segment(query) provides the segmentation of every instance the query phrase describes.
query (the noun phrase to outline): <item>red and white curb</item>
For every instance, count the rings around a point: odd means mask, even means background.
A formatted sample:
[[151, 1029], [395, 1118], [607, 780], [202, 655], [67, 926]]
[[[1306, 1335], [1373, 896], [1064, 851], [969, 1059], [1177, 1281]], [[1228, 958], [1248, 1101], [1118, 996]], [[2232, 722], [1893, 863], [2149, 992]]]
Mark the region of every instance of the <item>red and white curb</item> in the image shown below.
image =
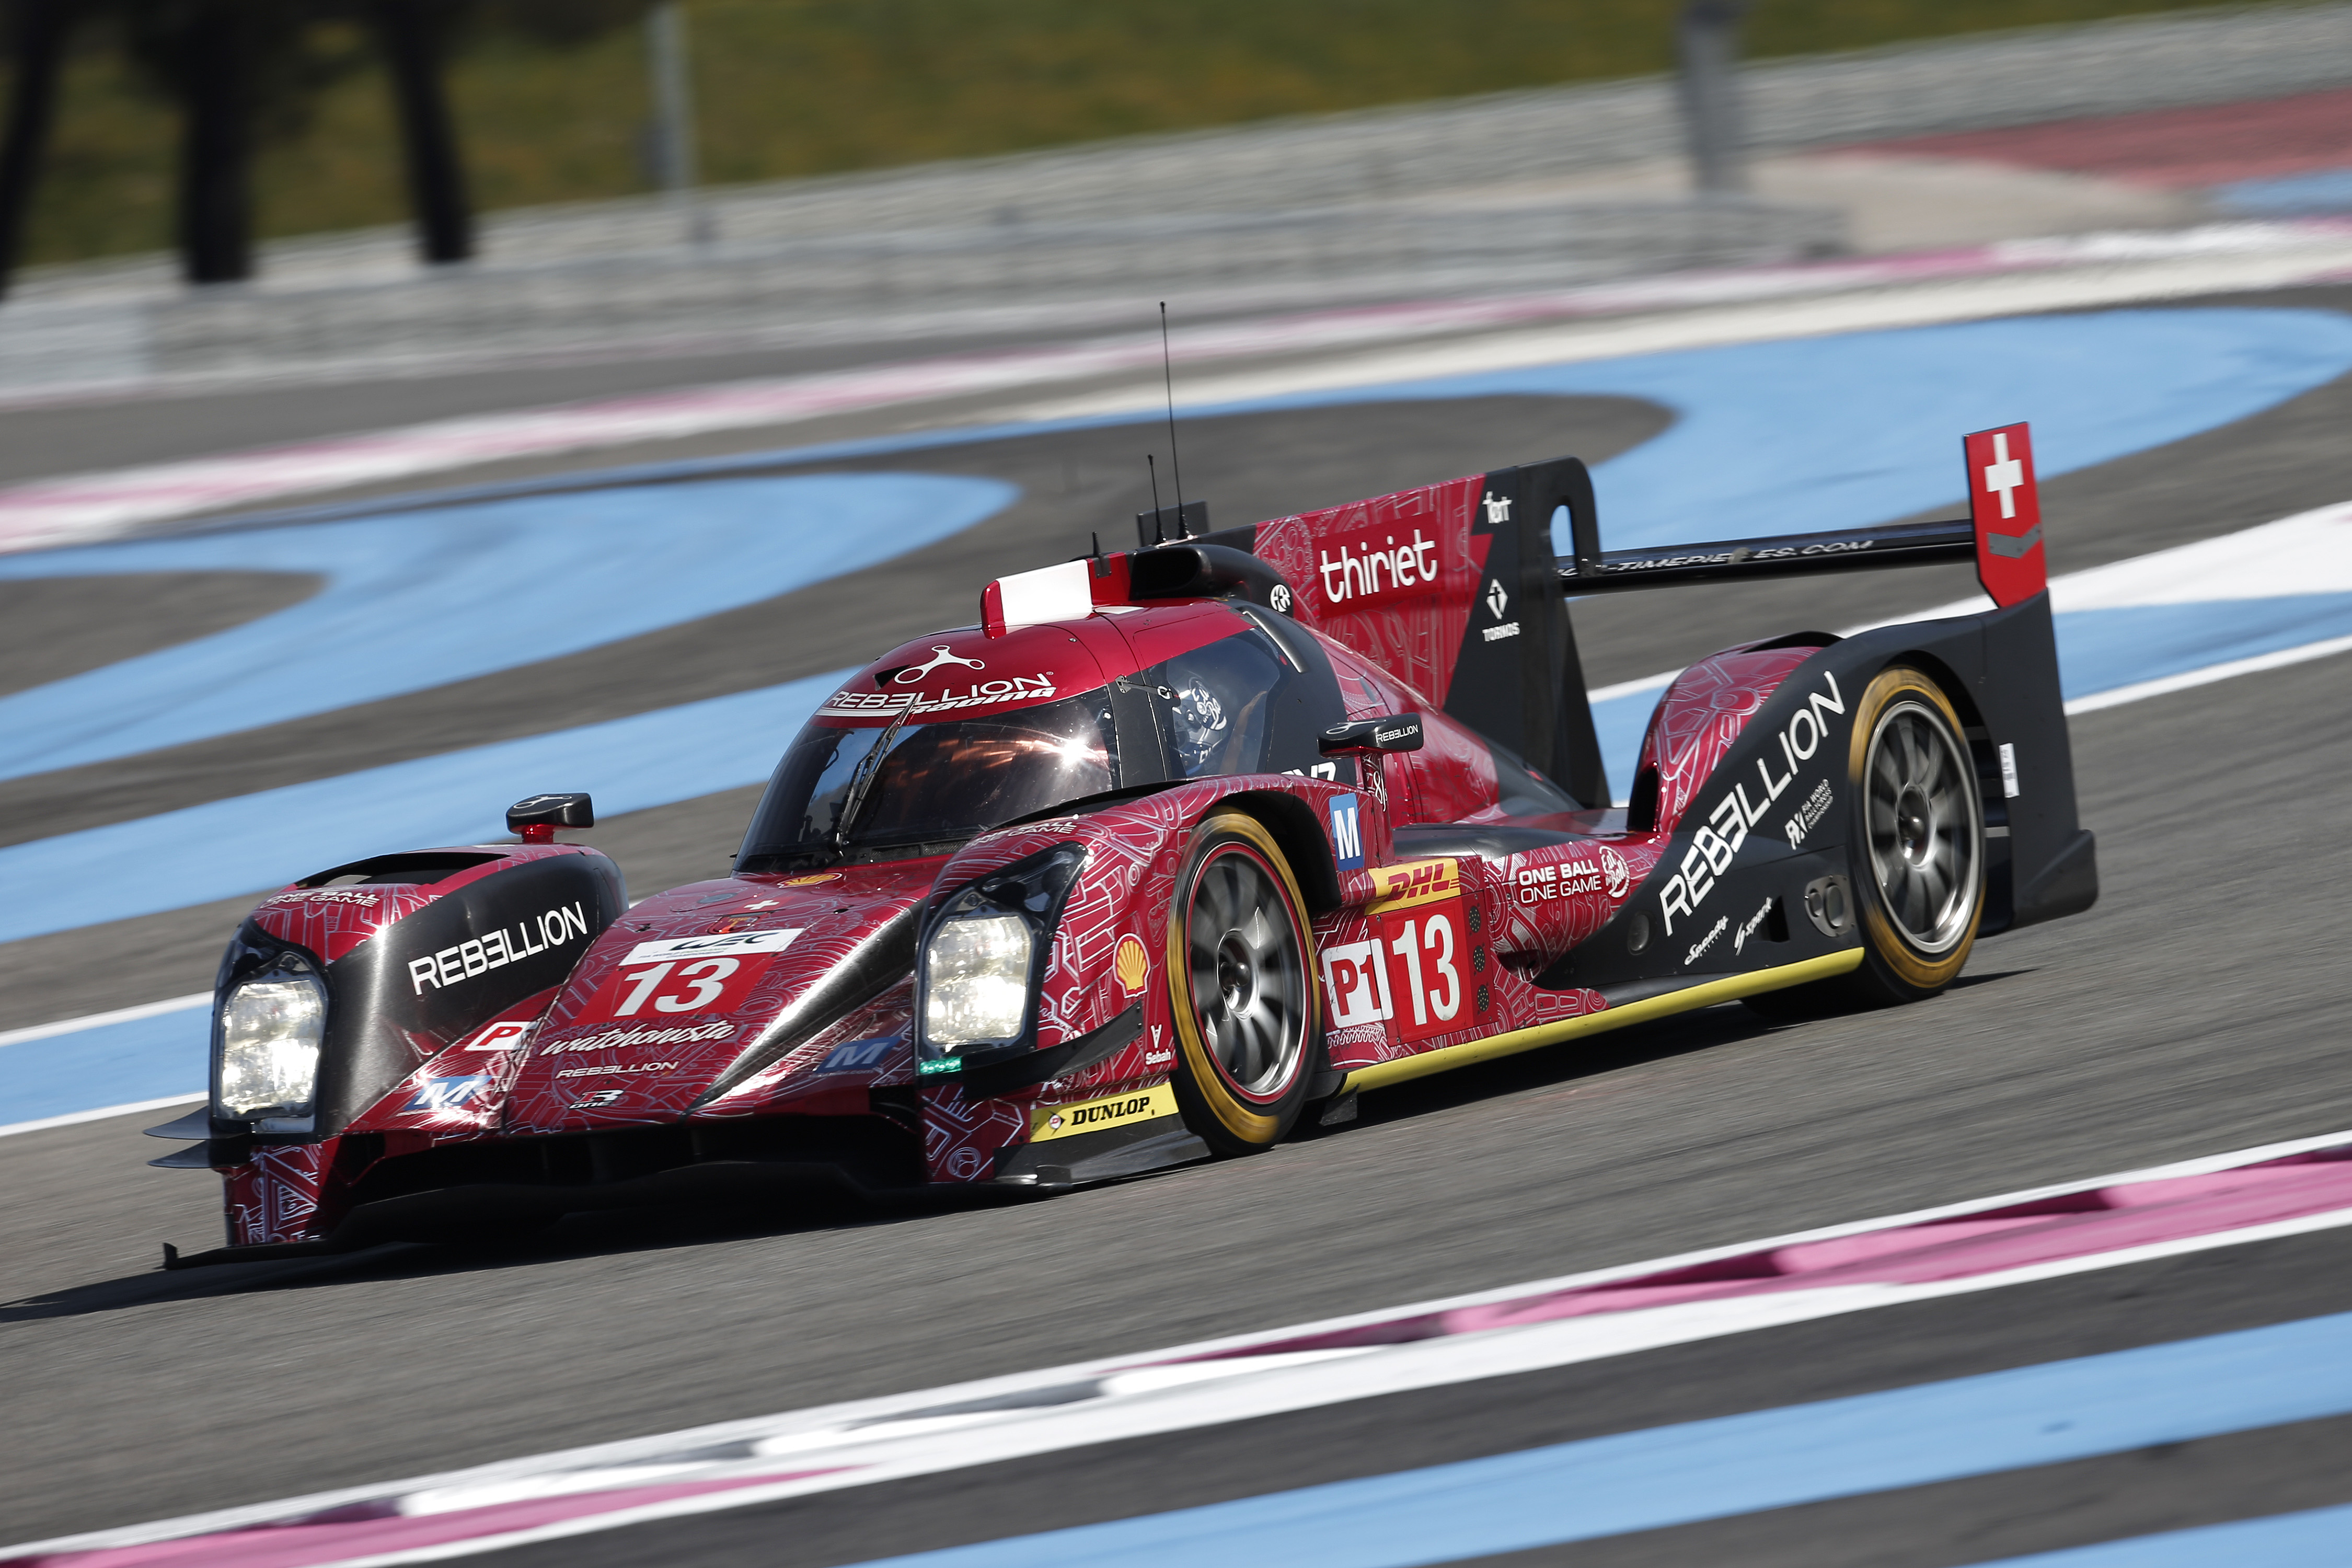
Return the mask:
[[1125, 1439], [1562, 1365], [1908, 1302], [1922, 1301], [2352, 1225], [2352, 1131], [2183, 1163], [1291, 1328], [871, 1400], [857, 1401], [1, 1549], [0, 1568], [389, 1568]]
[[[1328, 384], [1351, 385], [1403, 376], [1907, 324], [2230, 289], [2260, 289], [2352, 274], [2352, 222], [2311, 221], [2216, 226], [2177, 233], [2022, 241], [1941, 252], [1699, 274], [1486, 300], [1426, 301], [1309, 313], [1184, 329], [1171, 336], [1170, 353], [1182, 363], [1319, 354], [1448, 335], [1475, 341], [1331, 364], [1237, 374], [1187, 391], [1199, 403]], [[961, 396], [994, 394], [1156, 368], [1161, 348], [1156, 333], [963, 354], [829, 373], [716, 384], [423, 424], [196, 459], [43, 479], [0, 489], [0, 553], [109, 539], [144, 524], [507, 460], [770, 426]], [[1145, 405], [1122, 392], [1072, 406], [1085, 413]], [[2004, 279], [2042, 279], [2030, 293], [1999, 287]], [[1063, 417], [1066, 410], [1035, 408], [1015, 417]], [[1545, 321], [1571, 323], [1531, 334], [1528, 325]]]

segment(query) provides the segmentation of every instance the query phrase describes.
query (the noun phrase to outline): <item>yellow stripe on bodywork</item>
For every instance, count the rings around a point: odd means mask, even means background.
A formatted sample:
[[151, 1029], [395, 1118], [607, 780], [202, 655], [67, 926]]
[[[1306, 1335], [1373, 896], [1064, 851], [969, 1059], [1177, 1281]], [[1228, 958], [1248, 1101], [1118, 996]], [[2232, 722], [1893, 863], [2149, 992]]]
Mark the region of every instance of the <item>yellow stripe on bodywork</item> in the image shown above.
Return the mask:
[[1863, 963], [1864, 952], [1857, 948], [1800, 963], [1703, 983], [1683, 989], [1590, 1014], [1352, 1069], [1343, 1082], [1341, 1093], [1381, 1087], [1654, 1019], [1850, 972]]

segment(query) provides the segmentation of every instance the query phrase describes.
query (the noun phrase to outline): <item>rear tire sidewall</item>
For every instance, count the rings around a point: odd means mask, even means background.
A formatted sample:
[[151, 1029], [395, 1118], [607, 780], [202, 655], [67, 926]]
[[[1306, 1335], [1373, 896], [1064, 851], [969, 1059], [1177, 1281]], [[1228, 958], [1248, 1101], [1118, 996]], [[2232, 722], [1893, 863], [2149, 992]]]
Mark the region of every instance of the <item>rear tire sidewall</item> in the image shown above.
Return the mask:
[[[1230, 810], [1208, 816], [1194, 829], [1173, 888], [1167, 919], [1166, 971], [1177, 1058], [1171, 1079], [1185, 1124], [1218, 1154], [1258, 1152], [1279, 1140], [1295, 1124], [1320, 1064], [1322, 1043], [1319, 988], [1315, 966], [1312, 931], [1298, 884], [1273, 837], [1253, 816]], [[1199, 1026], [1192, 994], [1189, 930], [1193, 897], [1205, 863], [1235, 845], [1270, 872], [1296, 944], [1305, 1007], [1304, 1036], [1290, 1077], [1272, 1098], [1245, 1097], [1237, 1092], [1211, 1054]]]
[[[1972, 754], [1958, 714], [1933, 678], [1914, 667], [1896, 665], [1883, 671], [1867, 686], [1858, 704], [1850, 746], [1848, 778], [1852, 798], [1850, 862], [1863, 937], [1864, 964], [1847, 978], [1846, 991], [1863, 1000], [1883, 1005], [1924, 999], [1944, 990], [1964, 967], [1981, 923], [1985, 901], [1985, 840], [1981, 800]], [[1928, 952], [1907, 938], [1890, 911], [1878, 878], [1870, 833], [1867, 770], [1872, 741], [1892, 710], [1906, 703], [1928, 711], [1952, 749], [1967, 792], [1966, 828], [1970, 847], [1971, 905], [1960, 935], [1940, 952]]]

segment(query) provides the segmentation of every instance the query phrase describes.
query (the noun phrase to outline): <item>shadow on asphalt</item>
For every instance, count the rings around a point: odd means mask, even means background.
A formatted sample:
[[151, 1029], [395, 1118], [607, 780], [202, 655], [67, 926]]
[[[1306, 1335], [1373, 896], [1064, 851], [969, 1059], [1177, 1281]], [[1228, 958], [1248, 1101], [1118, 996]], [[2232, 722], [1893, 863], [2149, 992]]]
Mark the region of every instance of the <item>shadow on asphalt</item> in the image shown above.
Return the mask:
[[[158, 1268], [0, 1304], [0, 1324], [84, 1316], [162, 1302], [526, 1268], [570, 1258], [620, 1255], [798, 1234], [888, 1226], [1012, 1202], [1043, 1201], [1034, 1194], [986, 1190], [971, 1194], [928, 1194], [862, 1200], [851, 1196], [811, 1197], [787, 1219], [772, 1209], [648, 1207], [572, 1215], [529, 1235], [463, 1242], [388, 1242], [341, 1254], [219, 1265], [170, 1273]], [[1806, 1023], [1769, 1020], [1738, 1004], [1729, 1004], [1596, 1037], [1578, 1052], [1538, 1049], [1366, 1094], [1355, 1125], [1387, 1124], [1806, 1027]], [[1964, 975], [1951, 986], [1957, 991], [1997, 983], [2031, 971], [2008, 970]], [[1348, 1131], [1303, 1125], [1293, 1138], [1329, 1138]], [[1822, 1017], [1854, 1016], [1873, 1009], [1851, 1008]]]

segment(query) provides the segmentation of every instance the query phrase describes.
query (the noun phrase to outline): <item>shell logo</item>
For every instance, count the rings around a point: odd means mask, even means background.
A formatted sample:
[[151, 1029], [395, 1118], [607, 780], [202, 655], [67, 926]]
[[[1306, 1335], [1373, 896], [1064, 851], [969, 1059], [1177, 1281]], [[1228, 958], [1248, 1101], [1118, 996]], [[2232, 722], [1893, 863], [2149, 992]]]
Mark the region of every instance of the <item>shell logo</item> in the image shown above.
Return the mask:
[[1142, 992], [1149, 975], [1149, 957], [1143, 943], [1131, 932], [1122, 937], [1115, 952], [1113, 969], [1115, 976], [1127, 994], [1133, 995]]
[[823, 884], [841, 879], [841, 872], [825, 872], [786, 879], [781, 885], [787, 887], [803, 887]]

